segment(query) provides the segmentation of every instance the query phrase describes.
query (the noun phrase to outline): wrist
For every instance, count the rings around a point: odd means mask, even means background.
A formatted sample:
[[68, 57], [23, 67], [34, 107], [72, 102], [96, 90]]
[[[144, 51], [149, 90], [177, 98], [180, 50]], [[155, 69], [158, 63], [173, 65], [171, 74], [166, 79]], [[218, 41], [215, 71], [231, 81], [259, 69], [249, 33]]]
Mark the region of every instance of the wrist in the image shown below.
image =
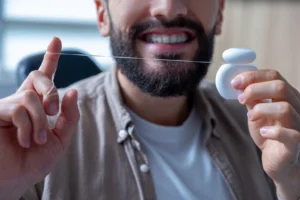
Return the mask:
[[16, 190], [14, 189], [8, 188], [4, 187], [6, 188], [0, 188], [0, 199], [11, 200], [19, 200], [21, 198], [22, 194], [21, 192], [16, 192]]
[[0, 183], [0, 199], [11, 200], [19, 200], [24, 193], [26, 192], [27, 188], [26, 186], [22, 186], [17, 183], [7, 182], [3, 183]]
[[297, 182], [299, 183], [296, 183], [296, 181], [289, 181], [282, 183], [284, 182], [275, 182], [275, 184], [278, 196], [280, 197], [280, 200], [300, 200], [300, 178]]

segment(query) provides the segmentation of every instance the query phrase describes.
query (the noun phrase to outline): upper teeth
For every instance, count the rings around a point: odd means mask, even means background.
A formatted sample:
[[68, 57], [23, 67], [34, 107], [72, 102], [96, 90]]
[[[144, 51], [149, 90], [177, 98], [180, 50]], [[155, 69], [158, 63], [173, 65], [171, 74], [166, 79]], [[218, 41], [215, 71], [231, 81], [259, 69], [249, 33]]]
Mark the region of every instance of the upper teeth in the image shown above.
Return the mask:
[[169, 44], [178, 43], [183, 43], [187, 41], [188, 40], [188, 36], [183, 34], [179, 35], [148, 35], [146, 38], [146, 39], [148, 42], [159, 43]]

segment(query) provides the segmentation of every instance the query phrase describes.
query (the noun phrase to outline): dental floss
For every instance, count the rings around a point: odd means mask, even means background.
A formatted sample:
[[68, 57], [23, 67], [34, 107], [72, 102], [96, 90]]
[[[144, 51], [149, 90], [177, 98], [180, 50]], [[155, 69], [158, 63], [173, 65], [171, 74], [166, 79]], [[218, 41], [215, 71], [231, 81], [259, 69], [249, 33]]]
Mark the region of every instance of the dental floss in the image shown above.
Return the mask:
[[256, 56], [255, 52], [249, 49], [242, 49], [234, 48], [226, 50], [223, 54], [223, 59], [228, 62], [229, 61], [230, 63], [222, 65], [219, 69], [216, 75], [216, 86], [219, 93], [224, 99], [237, 99], [239, 94], [239, 91], [233, 88], [231, 84], [232, 80], [238, 75], [244, 72], [257, 70], [257, 67], [248, 63], [255, 61]]
[[[131, 57], [117, 56], [94, 55], [90, 54], [79, 54], [59, 53], [47, 52], [45, 53], [56, 54], [73, 56], [96, 57], [102, 57], [120, 59], [129, 59], [144, 60], [167, 61], [176, 62], [195, 63], [218, 64], [222, 64], [218, 71], [216, 75], [216, 86], [218, 91], [223, 98], [228, 99], [237, 99], [240, 92], [232, 87], [231, 82], [238, 74], [249, 71], [254, 71], [258, 69], [255, 65], [248, 64], [252, 62], [256, 59], [256, 53], [250, 49], [240, 48], [232, 48], [225, 51], [222, 56], [225, 62], [214, 62], [202, 61], [180, 60], [163, 59]], [[55, 86], [53, 82], [53, 85], [49, 92], [44, 96], [51, 96], [56, 94], [50, 94]]]

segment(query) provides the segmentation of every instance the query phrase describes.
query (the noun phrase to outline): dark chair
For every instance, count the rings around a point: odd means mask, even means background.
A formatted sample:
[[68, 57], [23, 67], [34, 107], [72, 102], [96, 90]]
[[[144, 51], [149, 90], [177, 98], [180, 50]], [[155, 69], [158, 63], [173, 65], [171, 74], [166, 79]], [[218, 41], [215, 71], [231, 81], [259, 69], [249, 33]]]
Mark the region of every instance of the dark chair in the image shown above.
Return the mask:
[[[54, 82], [57, 88], [63, 88], [83, 79], [85, 79], [101, 72], [101, 70], [94, 60], [92, 58], [83, 56], [61, 55], [58, 63], [57, 70], [55, 74]], [[18, 86], [20, 86], [27, 77], [32, 71], [37, 70], [40, 66], [42, 62], [45, 52], [41, 52], [36, 54], [30, 55], [24, 58], [18, 63], [17, 70], [17, 76]], [[74, 49], [66, 49], [61, 52], [67, 54], [86, 54], [86, 52], [80, 50]]]

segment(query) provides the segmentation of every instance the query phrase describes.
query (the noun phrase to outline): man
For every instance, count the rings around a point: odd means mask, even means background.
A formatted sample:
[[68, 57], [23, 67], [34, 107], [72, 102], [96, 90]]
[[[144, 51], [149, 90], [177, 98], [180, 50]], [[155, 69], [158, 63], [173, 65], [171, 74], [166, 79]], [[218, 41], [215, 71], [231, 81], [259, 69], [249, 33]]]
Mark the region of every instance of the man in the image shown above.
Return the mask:
[[[112, 55], [148, 58], [144, 60], [132, 59], [116, 59], [116, 69], [85, 80], [59, 91], [52, 87], [52, 80], [58, 60], [62, 42], [56, 38], [50, 44], [40, 69], [32, 73], [14, 95], [0, 100], [0, 200], [27, 200], [140, 199], [209, 199], [261, 200], [274, 199], [295, 200], [300, 197], [300, 169], [297, 157], [297, 146], [300, 137], [299, 128], [300, 94], [282, 78], [279, 73], [272, 70], [261, 70], [241, 74], [233, 80], [232, 86], [242, 92], [238, 101], [226, 101], [220, 97], [213, 85], [203, 80], [208, 68], [208, 64], [197, 64], [190, 62], [176, 62], [171, 60], [193, 60], [210, 61], [213, 53], [214, 36], [220, 34], [223, 18], [224, 0], [153, 0], [149, 1], [131, 0], [96, 0], [98, 23], [102, 35], [111, 37]], [[261, 99], [273, 99], [272, 103], [264, 103]], [[171, 59], [163, 61], [154, 59]]]

